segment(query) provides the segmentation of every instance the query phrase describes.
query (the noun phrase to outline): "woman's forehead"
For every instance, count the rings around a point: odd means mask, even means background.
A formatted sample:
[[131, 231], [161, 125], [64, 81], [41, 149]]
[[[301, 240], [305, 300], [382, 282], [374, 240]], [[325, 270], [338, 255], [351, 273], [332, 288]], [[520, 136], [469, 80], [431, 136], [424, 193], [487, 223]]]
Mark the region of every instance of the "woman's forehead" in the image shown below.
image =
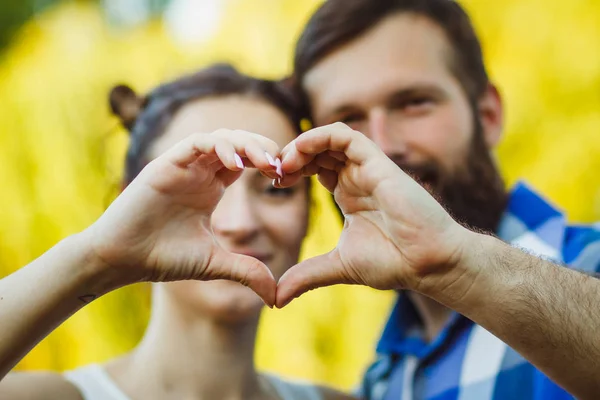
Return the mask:
[[175, 144], [191, 134], [200, 132], [209, 133], [221, 129], [242, 130], [260, 134], [269, 138], [282, 147], [294, 139], [296, 135], [291, 123], [282, 111], [268, 102], [254, 96], [246, 95], [233, 95], [227, 96], [212, 97], [193, 101], [182, 107], [175, 115], [163, 134], [152, 147], [151, 155], [155, 157], [161, 154]]

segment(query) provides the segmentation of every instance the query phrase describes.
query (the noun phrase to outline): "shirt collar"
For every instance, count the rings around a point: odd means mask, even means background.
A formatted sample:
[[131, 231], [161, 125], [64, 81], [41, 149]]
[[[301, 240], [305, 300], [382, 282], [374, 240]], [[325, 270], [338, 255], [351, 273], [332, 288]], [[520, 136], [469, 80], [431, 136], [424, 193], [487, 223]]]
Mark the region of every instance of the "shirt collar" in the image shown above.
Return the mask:
[[[565, 215], [544, 198], [535, 192], [523, 182], [519, 182], [514, 187], [511, 193], [507, 209], [499, 225], [497, 235], [503, 241], [524, 247], [540, 255], [549, 257], [562, 262], [562, 248], [565, 241], [567, 226]], [[533, 244], [534, 238], [537, 243]]]

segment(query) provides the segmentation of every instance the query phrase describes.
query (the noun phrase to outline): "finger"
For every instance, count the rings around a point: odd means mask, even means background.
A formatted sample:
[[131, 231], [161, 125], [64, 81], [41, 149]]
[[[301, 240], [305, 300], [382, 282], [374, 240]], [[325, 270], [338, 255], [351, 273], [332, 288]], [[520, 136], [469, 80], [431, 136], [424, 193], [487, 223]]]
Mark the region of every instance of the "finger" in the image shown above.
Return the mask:
[[347, 161], [347, 159], [346, 155], [342, 152], [336, 151], [331, 151], [331, 150], [326, 153], [328, 154], [339, 161], [343, 162]]
[[[304, 159], [309, 155], [315, 155], [329, 151], [333, 151], [342, 153], [351, 161], [355, 163], [361, 164], [370, 158], [382, 155], [381, 151], [374, 143], [361, 133], [350, 129], [346, 125], [339, 123], [313, 129], [304, 133], [294, 140], [294, 147], [291, 147], [283, 161], [284, 163], [284, 171], [288, 166], [288, 164], [297, 163], [297, 159]], [[304, 155], [300, 158], [300, 153]]]
[[258, 260], [252, 257], [244, 255], [231, 253], [219, 248], [214, 254], [209, 265], [210, 273], [210, 279], [229, 279], [240, 283], [250, 288], [260, 296], [266, 305], [272, 308], [275, 303], [277, 284], [271, 272], [265, 264]]
[[244, 169], [243, 161], [238, 153], [232, 143], [227, 140], [223, 138], [215, 138], [216, 143], [215, 146], [215, 152], [219, 158], [222, 164], [228, 169], [232, 171], [239, 171]]
[[315, 161], [314, 161], [306, 165], [302, 170], [302, 175], [305, 177], [309, 177], [317, 174], [320, 168]]
[[208, 134], [201, 134], [194, 134], [176, 144], [159, 158], [165, 158], [178, 167], [185, 168], [197, 160], [204, 155], [203, 162], [210, 163], [216, 161], [215, 146], [217, 142], [215, 138]]
[[328, 153], [321, 153], [315, 158], [315, 162], [319, 167], [338, 172], [341, 170], [344, 165], [344, 163], [333, 157]]
[[[218, 161], [230, 170], [238, 171], [244, 169], [244, 166], [240, 156], [236, 153], [232, 144], [223, 138], [216, 137], [210, 134], [196, 133], [178, 143], [165, 153], [164, 157], [180, 168], [186, 168], [192, 163], [197, 161], [203, 165], [207, 165], [214, 164]], [[213, 161], [216, 156], [217, 160]]]
[[284, 174], [284, 176], [278, 180], [277, 180], [275, 185], [273, 185], [277, 188], [285, 188], [290, 187], [294, 185], [299, 181], [304, 178], [303, 173], [302, 175], [302, 170], [301, 170], [294, 173], [288, 174]]
[[282, 169], [284, 174], [292, 174], [300, 170], [311, 162], [315, 158], [315, 154], [306, 154], [298, 151], [293, 141], [284, 148], [281, 153], [282, 165]]
[[224, 168], [220, 169], [215, 175], [215, 177], [221, 181], [225, 186], [226, 187], [228, 187], [234, 183], [240, 177], [243, 172], [244, 171], [232, 171], [228, 169]]
[[221, 164], [220, 163], [219, 157], [215, 154], [204, 154], [206, 155], [201, 155], [195, 162], [200, 165], [207, 166], [217, 163]]
[[321, 169], [318, 174], [318, 180], [329, 192], [333, 194], [338, 182], [338, 173], [334, 171], [326, 169]]
[[277, 164], [274, 157], [270, 154], [268, 150], [263, 148], [259, 142], [254, 140], [249, 140], [243, 149], [240, 149], [253, 166], [266, 174], [271, 178], [275, 178], [279, 177], [276, 171]]
[[353, 283], [344, 277], [343, 269], [336, 248], [333, 251], [304, 261], [292, 267], [282, 276], [277, 285], [276, 301], [275, 304], [278, 308], [282, 308], [294, 299], [308, 291], [321, 287], [344, 283]]
[[217, 137], [226, 139], [234, 146], [235, 150], [240, 156], [248, 158], [256, 168], [266, 171], [275, 170], [276, 166], [276, 158], [279, 152], [279, 146], [273, 140], [261, 135], [241, 130], [220, 130], [213, 133], [212, 135]]

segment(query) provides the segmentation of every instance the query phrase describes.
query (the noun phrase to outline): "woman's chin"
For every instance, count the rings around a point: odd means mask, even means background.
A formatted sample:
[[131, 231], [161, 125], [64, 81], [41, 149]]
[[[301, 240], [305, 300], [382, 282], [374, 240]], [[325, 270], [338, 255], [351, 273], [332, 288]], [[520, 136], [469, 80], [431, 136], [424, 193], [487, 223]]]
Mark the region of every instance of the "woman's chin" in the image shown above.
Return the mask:
[[257, 318], [264, 304], [258, 295], [250, 289], [236, 282], [224, 280], [204, 282], [197, 282], [194, 286], [193, 290], [188, 290], [185, 302], [194, 303], [189, 305], [202, 314], [209, 315], [216, 320], [223, 322], [241, 322], [248, 319]]

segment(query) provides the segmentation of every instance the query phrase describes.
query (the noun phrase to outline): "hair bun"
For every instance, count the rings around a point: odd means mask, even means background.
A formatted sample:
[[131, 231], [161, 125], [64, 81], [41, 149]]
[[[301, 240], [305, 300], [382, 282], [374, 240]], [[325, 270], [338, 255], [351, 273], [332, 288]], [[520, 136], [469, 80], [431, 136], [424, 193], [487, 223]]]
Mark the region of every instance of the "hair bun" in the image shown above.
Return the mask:
[[117, 85], [110, 91], [109, 98], [109, 102], [112, 113], [119, 118], [121, 123], [126, 129], [131, 130], [137, 118], [144, 107], [146, 102], [144, 98], [139, 97], [132, 88], [126, 85]]

